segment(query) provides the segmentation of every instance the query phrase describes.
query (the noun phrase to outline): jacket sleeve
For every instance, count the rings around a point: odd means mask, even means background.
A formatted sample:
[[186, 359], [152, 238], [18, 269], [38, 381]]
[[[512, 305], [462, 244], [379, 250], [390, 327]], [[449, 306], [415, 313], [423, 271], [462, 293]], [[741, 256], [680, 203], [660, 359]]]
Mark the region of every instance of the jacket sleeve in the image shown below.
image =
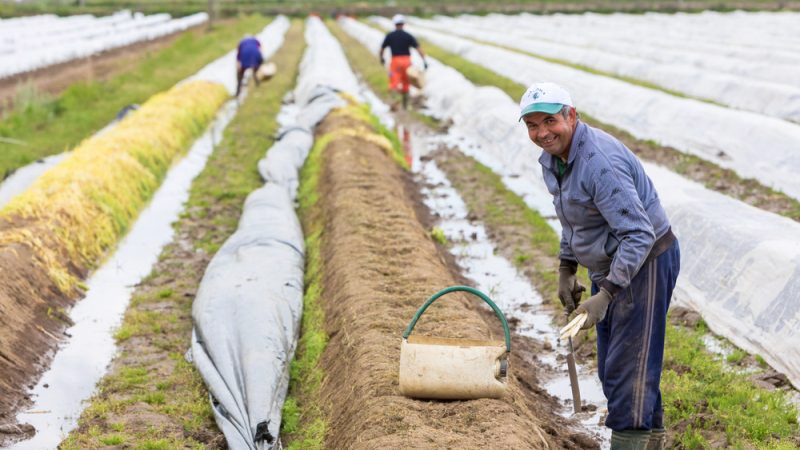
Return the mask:
[[560, 245], [559, 259], [572, 261], [577, 263], [577, 260], [572, 251], [567, 241], [566, 237], [565, 232], [562, 227], [562, 234], [561, 238]]
[[608, 276], [598, 284], [613, 295], [629, 285], [648, 255], [655, 241], [655, 233], [647, 213], [640, 199], [636, 188], [635, 177], [645, 176], [640, 166], [633, 165], [630, 160], [623, 157], [627, 152], [620, 142], [621, 151], [604, 152], [598, 151], [594, 153], [592, 176], [589, 187], [596, 206], [610, 227], [611, 232], [619, 243], [613, 256]]

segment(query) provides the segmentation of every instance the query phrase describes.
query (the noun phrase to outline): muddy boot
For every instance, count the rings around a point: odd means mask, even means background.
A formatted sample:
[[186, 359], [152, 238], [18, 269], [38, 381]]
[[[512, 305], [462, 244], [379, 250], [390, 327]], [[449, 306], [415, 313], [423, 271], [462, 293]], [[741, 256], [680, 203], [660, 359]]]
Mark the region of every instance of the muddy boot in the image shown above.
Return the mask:
[[666, 450], [666, 433], [665, 429], [661, 428], [659, 429], [652, 429], [647, 446], [647, 450]]
[[619, 431], [613, 430], [611, 438], [611, 450], [647, 450], [651, 432], [650, 430], [627, 430]]

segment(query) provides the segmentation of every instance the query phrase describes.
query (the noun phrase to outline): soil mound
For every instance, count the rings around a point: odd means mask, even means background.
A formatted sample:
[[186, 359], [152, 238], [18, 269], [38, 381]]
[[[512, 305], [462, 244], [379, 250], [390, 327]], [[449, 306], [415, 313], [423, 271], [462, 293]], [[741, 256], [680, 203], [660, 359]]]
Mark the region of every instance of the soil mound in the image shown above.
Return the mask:
[[[519, 356], [512, 359], [510, 389], [504, 398], [466, 401], [422, 401], [403, 397], [397, 389], [401, 335], [417, 308], [434, 293], [443, 288], [457, 283], [435, 245], [417, 218], [411, 195], [405, 189], [409, 177], [382, 148], [364, 138], [339, 132], [324, 151], [319, 206], [326, 225], [322, 236], [323, 286], [322, 301], [326, 314], [326, 330], [331, 337], [322, 359], [326, 377], [321, 390], [330, 423], [325, 448], [541, 448], [597, 446], [583, 435], [573, 435], [571, 423], [557, 416], [552, 398], [536, 388], [536, 376], [531, 366], [520, 362]], [[477, 339], [503, 339], [499, 327], [490, 322], [492, 314], [479, 305], [479, 299], [450, 294], [430, 307], [415, 328], [414, 334]], [[353, 126], [353, 119], [332, 114], [317, 129], [318, 134]], [[525, 345], [516, 335], [512, 340], [512, 348]]]
[[[6, 430], [0, 434], [0, 446], [5, 438], [14, 440], [15, 435], [23, 436], [29, 433], [13, 431], [22, 429], [13, 425], [15, 420], [15, 412], [30, 402], [25, 388], [32, 378], [42, 371], [51, 358], [53, 349], [62, 336], [63, 329], [70, 323], [63, 310], [72, 305], [72, 300], [61, 292], [51, 279], [43, 263], [38, 263], [30, 245], [0, 242], [0, 330], [0, 406], [0, 426]], [[51, 241], [46, 230], [38, 229], [36, 240], [40, 245], [47, 245]], [[0, 220], [0, 232], [15, 228], [16, 219]], [[71, 265], [74, 274], [82, 274], [83, 270]]]

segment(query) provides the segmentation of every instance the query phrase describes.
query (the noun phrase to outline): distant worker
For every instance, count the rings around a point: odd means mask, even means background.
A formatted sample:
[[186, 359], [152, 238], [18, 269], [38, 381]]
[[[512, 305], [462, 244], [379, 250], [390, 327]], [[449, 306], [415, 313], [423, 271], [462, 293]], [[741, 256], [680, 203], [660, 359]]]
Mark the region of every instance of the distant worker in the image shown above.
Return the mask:
[[[562, 226], [558, 296], [567, 312], [588, 313], [583, 329], [597, 326], [597, 351], [598, 373], [609, 405], [605, 425], [612, 430], [611, 449], [663, 449], [666, 441], [660, 384], [662, 370], [667, 310], [680, 268], [679, 245], [655, 188], [637, 157], [622, 143], [612, 136], [581, 121], [567, 91], [553, 83], [537, 83], [529, 87], [520, 100], [520, 120], [524, 121], [530, 139], [544, 150], [539, 158], [545, 184], [553, 196], [555, 209]], [[591, 296], [581, 304], [582, 287], [576, 280], [576, 272], [579, 264], [588, 268], [591, 284]]]
[[410, 82], [407, 71], [411, 65], [410, 47], [415, 48], [422, 58], [425, 69], [427, 69], [427, 62], [425, 56], [416, 39], [410, 34], [403, 30], [405, 19], [404, 15], [396, 14], [393, 19], [396, 29], [386, 35], [379, 52], [380, 63], [385, 65], [384, 50], [389, 46], [392, 56], [389, 71], [389, 88], [394, 91], [399, 92], [402, 98], [403, 109], [407, 109]]
[[243, 39], [239, 42], [237, 52], [237, 83], [236, 94], [237, 98], [241, 89], [242, 80], [247, 69], [252, 69], [252, 76], [258, 86], [259, 81], [256, 75], [257, 72], [263, 62], [263, 57], [261, 51], [261, 45], [259, 41], [251, 35], [245, 35]]

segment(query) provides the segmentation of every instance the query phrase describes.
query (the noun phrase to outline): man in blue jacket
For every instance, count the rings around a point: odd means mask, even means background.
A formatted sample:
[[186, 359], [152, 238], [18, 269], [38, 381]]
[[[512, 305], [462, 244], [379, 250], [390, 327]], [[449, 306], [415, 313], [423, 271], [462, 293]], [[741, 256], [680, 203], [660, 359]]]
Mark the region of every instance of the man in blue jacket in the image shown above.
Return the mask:
[[[555, 209], [563, 228], [560, 246], [559, 297], [567, 312], [588, 313], [583, 329], [597, 325], [598, 372], [608, 404], [607, 426], [612, 429], [612, 449], [639, 449], [662, 448], [666, 445], [660, 387], [667, 311], [680, 267], [679, 246], [654, 186], [636, 156], [620, 141], [603, 131], [589, 126], [580, 120], [568, 92], [556, 84], [546, 82], [533, 84], [520, 99], [520, 118], [526, 125], [530, 139], [544, 150], [539, 159], [547, 188], [553, 196]], [[587, 267], [592, 282], [591, 295], [584, 303], [580, 302], [583, 287], [575, 279], [578, 264]]]
[[247, 69], [252, 69], [252, 76], [257, 86], [259, 83], [256, 73], [263, 62], [263, 58], [261, 52], [261, 44], [256, 38], [250, 35], [245, 35], [243, 39], [239, 42], [237, 50], [237, 80], [236, 97], [239, 95], [244, 74]]

